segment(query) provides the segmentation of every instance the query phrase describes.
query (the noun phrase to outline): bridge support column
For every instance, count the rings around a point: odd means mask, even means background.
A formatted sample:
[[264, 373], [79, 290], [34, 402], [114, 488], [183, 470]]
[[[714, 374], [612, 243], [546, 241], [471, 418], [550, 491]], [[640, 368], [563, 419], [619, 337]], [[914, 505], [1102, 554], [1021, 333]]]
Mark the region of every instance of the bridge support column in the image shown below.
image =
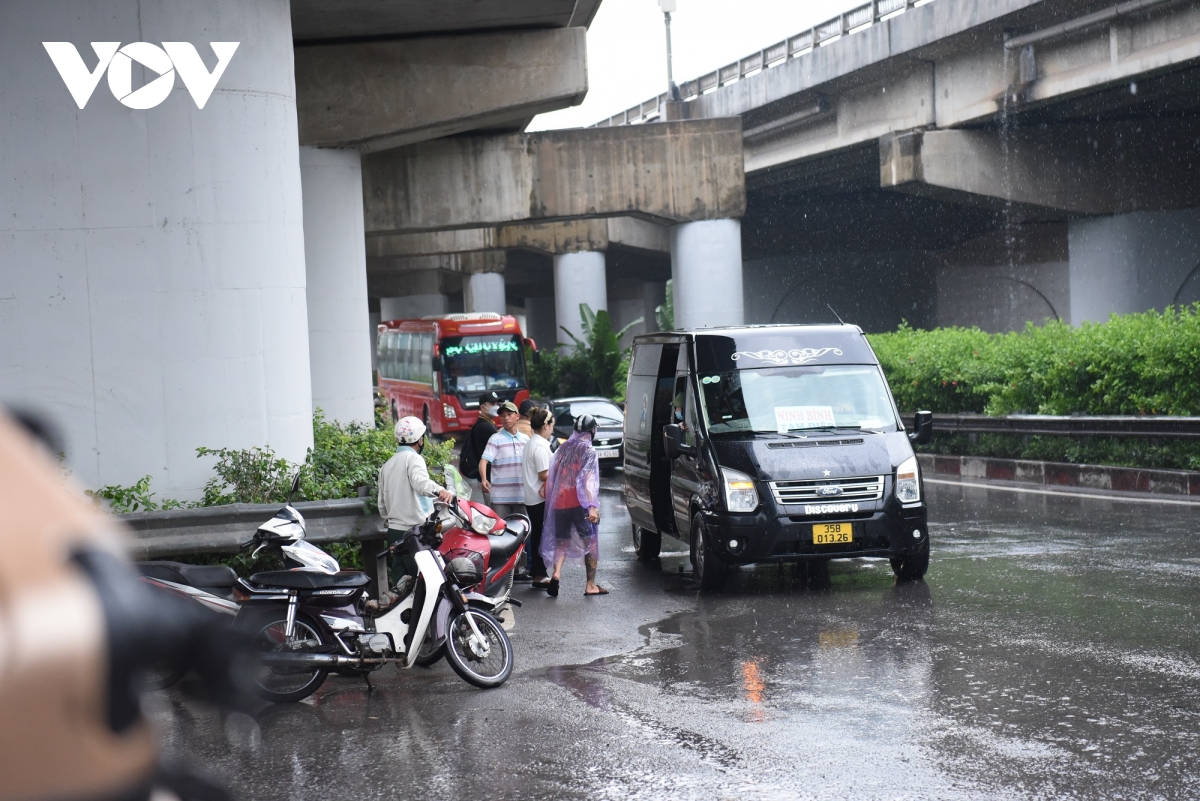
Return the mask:
[[[66, 464], [83, 486], [130, 485], [147, 473], [161, 498], [198, 499], [211, 473], [212, 459], [197, 459], [196, 448], [269, 446], [280, 456], [299, 462], [313, 442], [302, 199], [289, 6], [275, 0], [210, 0], [204, 3], [147, 5], [134, 0], [71, 4], [69, 24], [60, 4], [20, 3], [0, 27], [0, 66], [5, 76], [4, 157], [0, 166], [0, 397], [39, 408], [63, 428], [67, 445]], [[206, 65], [213, 64], [209, 41], [242, 42], [204, 108], [199, 110], [181, 80], [159, 107], [134, 112], [118, 103], [102, 79], [83, 110], [75, 103], [40, 42], [74, 38], [89, 69], [96, 62], [88, 39], [194, 40]]]
[[328, 420], [372, 422], [371, 337], [364, 335], [364, 322], [369, 319], [362, 203], [361, 159], [357, 151], [301, 147], [300, 164], [303, 192], [305, 253], [310, 364], [313, 408], [322, 408]]
[[385, 321], [401, 319], [418, 319], [425, 316], [449, 313], [450, 309], [449, 297], [443, 294], [418, 294], [408, 296], [380, 298], [381, 320]]
[[742, 325], [744, 321], [741, 234], [740, 219], [718, 219], [679, 224], [672, 229], [671, 251], [674, 322], [676, 328], [693, 328]]
[[466, 312], [493, 312], [504, 316], [507, 307], [504, 274], [500, 272], [485, 272], [470, 275], [464, 282], [464, 307]]
[[1136, 212], [1105, 217], [1071, 219], [1068, 224], [1070, 307], [1071, 323], [1077, 325], [1087, 321], [1104, 322], [1113, 313], [1122, 314], [1163, 308], [1168, 305], [1200, 301], [1200, 271], [1195, 270], [1200, 261], [1200, 208], [1170, 211]]
[[608, 309], [605, 252], [585, 252], [557, 254], [553, 260], [554, 278], [555, 306], [558, 340], [570, 350], [574, 345], [562, 329], [566, 330], [578, 338], [584, 339], [580, 304], [586, 303], [593, 312]]

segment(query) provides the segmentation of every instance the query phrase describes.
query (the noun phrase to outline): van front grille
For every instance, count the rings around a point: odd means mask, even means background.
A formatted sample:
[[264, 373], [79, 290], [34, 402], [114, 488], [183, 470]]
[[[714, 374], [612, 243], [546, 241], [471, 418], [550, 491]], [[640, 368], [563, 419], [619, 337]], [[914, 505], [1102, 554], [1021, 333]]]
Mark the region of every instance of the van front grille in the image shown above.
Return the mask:
[[770, 485], [775, 502], [779, 505], [819, 504], [835, 504], [840, 503], [878, 500], [883, 496], [884, 476], [863, 477], [786, 481], [772, 481]]

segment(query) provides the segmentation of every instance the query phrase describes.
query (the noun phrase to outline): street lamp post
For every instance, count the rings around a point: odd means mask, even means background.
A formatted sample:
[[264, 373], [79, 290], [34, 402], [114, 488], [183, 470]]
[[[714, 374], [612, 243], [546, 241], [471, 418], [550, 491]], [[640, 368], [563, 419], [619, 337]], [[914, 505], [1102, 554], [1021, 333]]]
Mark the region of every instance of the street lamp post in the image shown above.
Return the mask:
[[666, 41], [666, 52], [668, 87], [668, 98], [672, 101], [679, 101], [679, 91], [673, 79], [673, 64], [671, 34], [671, 14], [677, 9], [676, 0], [659, 0], [660, 7], [664, 14]]

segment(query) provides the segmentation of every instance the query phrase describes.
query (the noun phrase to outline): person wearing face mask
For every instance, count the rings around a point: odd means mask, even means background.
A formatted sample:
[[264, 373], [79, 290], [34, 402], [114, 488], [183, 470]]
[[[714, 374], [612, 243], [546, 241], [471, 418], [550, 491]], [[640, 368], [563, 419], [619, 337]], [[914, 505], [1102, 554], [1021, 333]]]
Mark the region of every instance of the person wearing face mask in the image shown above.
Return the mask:
[[500, 399], [496, 392], [490, 391], [481, 396], [479, 402], [479, 415], [474, 425], [465, 438], [460, 454], [459, 471], [468, 481], [472, 488], [472, 497], [490, 506], [490, 500], [483, 490], [482, 480], [488, 478], [479, 474], [480, 461], [488, 442], [497, 430], [494, 420], [500, 405]]

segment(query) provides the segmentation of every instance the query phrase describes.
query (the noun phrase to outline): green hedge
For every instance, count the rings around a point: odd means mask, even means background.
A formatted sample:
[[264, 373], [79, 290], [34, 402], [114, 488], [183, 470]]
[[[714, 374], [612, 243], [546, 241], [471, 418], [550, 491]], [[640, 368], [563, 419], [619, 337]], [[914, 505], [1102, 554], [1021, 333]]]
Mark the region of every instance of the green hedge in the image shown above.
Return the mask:
[[1074, 327], [1055, 321], [1042, 326], [1027, 325], [1025, 331], [991, 335], [978, 329], [950, 328], [922, 331], [903, 326], [896, 332], [867, 335], [886, 372], [899, 408], [905, 411], [928, 409], [935, 412], [980, 412], [989, 414], [1200, 415], [1200, 307], [1200, 303], [1185, 307], [1112, 317], [1105, 323]]

